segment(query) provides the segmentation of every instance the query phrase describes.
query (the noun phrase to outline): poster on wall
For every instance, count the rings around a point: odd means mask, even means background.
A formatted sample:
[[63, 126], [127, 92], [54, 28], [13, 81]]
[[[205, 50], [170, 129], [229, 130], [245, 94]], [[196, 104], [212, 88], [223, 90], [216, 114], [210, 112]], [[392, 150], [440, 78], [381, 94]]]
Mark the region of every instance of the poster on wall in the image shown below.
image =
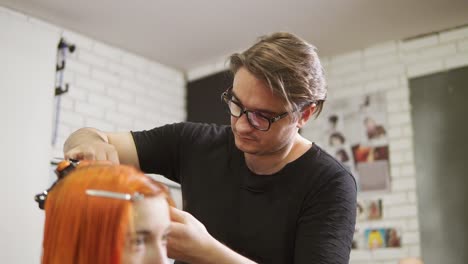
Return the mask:
[[382, 199], [373, 199], [371, 200], [358, 200], [357, 203], [357, 220], [361, 221], [370, 220], [378, 220], [382, 219], [383, 213], [382, 203]]
[[365, 238], [365, 242], [368, 249], [387, 248], [396, 248], [401, 247], [401, 238], [400, 231], [396, 228], [370, 228], [365, 230], [364, 234]]
[[353, 173], [357, 180], [360, 192], [385, 191], [389, 191], [390, 187], [390, 178], [389, 153], [387, 133], [386, 101], [384, 92], [378, 92], [351, 99], [344, 99], [333, 101], [327, 106], [323, 114], [327, 124], [323, 125], [323, 134], [319, 136], [322, 142], [326, 142], [326, 150], [344, 165], [343, 166]]

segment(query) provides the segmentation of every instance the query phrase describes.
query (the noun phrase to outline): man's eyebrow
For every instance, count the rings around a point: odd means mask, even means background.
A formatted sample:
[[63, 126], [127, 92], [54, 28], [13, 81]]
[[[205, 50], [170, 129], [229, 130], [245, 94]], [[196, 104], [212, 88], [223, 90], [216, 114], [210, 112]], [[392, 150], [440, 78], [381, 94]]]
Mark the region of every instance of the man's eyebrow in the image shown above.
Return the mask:
[[240, 104], [240, 101], [235, 93], [231, 87], [231, 94]]
[[[279, 113], [270, 110], [264, 109], [255, 108], [253, 109], [247, 109], [250, 110], [258, 112], [262, 112], [268, 114], [277, 114]], [[233, 90], [234, 89], [231, 89], [231, 93], [234, 98], [235, 98], [237, 103], [239, 103], [242, 107], [246, 107], [243, 104], [236, 95]]]

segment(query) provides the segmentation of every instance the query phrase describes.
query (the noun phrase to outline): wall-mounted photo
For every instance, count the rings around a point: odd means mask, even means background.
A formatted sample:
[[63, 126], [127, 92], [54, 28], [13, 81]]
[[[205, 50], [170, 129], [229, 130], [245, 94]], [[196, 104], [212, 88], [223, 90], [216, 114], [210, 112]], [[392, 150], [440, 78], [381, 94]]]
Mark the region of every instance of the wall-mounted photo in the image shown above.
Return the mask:
[[344, 165], [355, 177], [358, 183], [358, 190], [361, 192], [389, 191], [390, 187], [389, 153], [387, 133], [386, 100], [384, 91], [365, 95], [354, 100], [339, 100], [334, 102], [329, 106], [324, 114], [327, 118], [323, 120], [327, 124], [323, 124], [320, 138], [322, 142], [326, 142], [326, 150]]
[[358, 144], [351, 147], [355, 164], [355, 169], [359, 176], [359, 183], [360, 191], [390, 191], [389, 155], [388, 146], [378, 146], [380, 147], [367, 146]]
[[365, 230], [364, 234], [365, 238], [365, 242], [368, 249], [389, 248], [394, 248], [401, 247], [401, 235], [397, 228], [370, 228]]
[[386, 232], [385, 228], [377, 228], [375, 229], [366, 229], [364, 233], [366, 244], [369, 249], [385, 248], [385, 238]]
[[382, 205], [382, 200], [380, 199], [375, 199], [373, 200], [368, 200], [358, 201], [357, 204], [358, 209], [357, 210], [357, 220], [359, 221], [372, 220], [378, 220], [382, 219], [383, 214]]

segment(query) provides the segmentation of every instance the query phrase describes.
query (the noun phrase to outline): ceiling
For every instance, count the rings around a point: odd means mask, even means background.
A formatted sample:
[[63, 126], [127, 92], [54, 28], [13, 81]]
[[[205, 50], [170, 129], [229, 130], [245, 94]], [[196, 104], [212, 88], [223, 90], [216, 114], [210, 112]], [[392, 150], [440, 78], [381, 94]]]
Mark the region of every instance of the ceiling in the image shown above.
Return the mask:
[[216, 61], [232, 52], [242, 50], [252, 44], [258, 36], [276, 31], [289, 31], [297, 34], [317, 46], [322, 57], [343, 53], [386, 41], [402, 39], [458, 26], [468, 24], [468, 0], [289, 0], [238, 0], [234, 1], [212, 0], [174, 0], [170, 1], [152, 0], [0, 0], [0, 5], [13, 9], [98, 40], [146, 57], [166, 65], [185, 71]]

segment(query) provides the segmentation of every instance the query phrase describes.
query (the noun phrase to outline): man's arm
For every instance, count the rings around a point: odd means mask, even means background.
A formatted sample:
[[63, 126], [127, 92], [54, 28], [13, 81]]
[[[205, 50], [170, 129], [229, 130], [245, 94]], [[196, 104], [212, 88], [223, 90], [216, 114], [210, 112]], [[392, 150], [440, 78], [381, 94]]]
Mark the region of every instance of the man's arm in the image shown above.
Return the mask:
[[[253, 264], [256, 262], [251, 261], [230, 249], [218, 241], [209, 234], [203, 224], [190, 214], [171, 207], [171, 213], [172, 223], [168, 241], [168, 249], [170, 257], [191, 263], [210, 264]], [[118, 133], [111, 133], [105, 132], [92, 128], [82, 128], [71, 134], [64, 144], [64, 153], [66, 158], [93, 160], [108, 160], [117, 163], [128, 164], [140, 168], [138, 156], [133, 138], [130, 132]]]
[[356, 185], [353, 176], [343, 170], [335, 175], [330, 175], [328, 182], [322, 185], [319, 192], [315, 192], [306, 198], [304, 210], [298, 221], [295, 249], [294, 264], [320, 263], [327, 264], [345, 264], [349, 263], [350, 252], [354, 231], [356, 216]]
[[140, 167], [135, 144], [132, 136], [130, 132], [123, 132], [115, 133], [105, 132], [92, 128], [81, 128], [70, 135], [64, 145], [64, 156], [67, 158], [82, 160], [108, 160], [114, 163], [131, 165], [139, 169]]
[[235, 252], [211, 236], [206, 229], [203, 224], [190, 214], [172, 207], [170, 210], [172, 223], [168, 239], [168, 253], [169, 257], [189, 263], [200, 264], [254, 264], [256, 263]]

